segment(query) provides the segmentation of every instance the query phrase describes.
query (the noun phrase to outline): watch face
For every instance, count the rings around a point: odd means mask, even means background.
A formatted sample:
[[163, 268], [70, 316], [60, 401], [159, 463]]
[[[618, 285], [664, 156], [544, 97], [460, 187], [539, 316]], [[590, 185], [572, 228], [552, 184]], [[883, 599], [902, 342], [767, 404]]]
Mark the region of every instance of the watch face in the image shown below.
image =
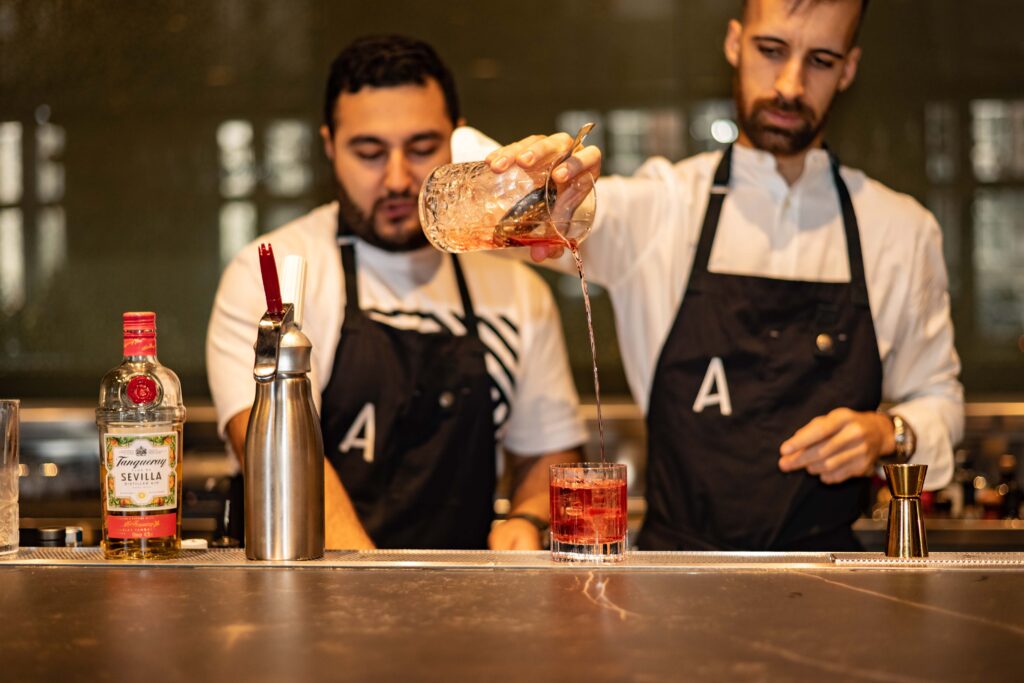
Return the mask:
[[894, 437], [896, 448], [896, 456], [902, 462], [908, 461], [915, 452], [916, 440], [913, 431], [903, 418], [897, 415], [893, 415], [892, 418], [894, 429]]

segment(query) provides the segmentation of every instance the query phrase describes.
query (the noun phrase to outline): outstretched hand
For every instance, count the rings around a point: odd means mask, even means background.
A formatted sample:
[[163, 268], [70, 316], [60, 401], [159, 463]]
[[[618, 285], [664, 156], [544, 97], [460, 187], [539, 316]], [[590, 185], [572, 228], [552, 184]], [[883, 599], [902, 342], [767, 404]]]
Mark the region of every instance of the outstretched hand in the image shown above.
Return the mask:
[[[533, 135], [511, 144], [499, 148], [487, 156], [486, 160], [494, 173], [503, 173], [515, 165], [527, 170], [532, 170], [565, 154], [573, 142], [573, 138], [564, 132], [548, 136]], [[602, 152], [596, 146], [583, 146], [578, 149], [565, 161], [552, 170], [552, 179], [561, 185], [569, 182], [584, 173], [590, 173], [594, 179], [600, 176]], [[564, 247], [555, 245], [533, 245], [530, 249], [531, 258], [537, 262], [560, 257], [564, 254]]]
[[895, 440], [892, 424], [887, 416], [874, 412], [859, 412], [846, 408], [838, 408], [825, 415], [813, 419], [782, 444], [780, 450], [779, 468], [785, 472], [806, 469], [808, 473], [818, 475], [823, 483], [830, 484], [839, 483], [853, 477], [865, 476], [871, 473], [879, 457], [895, 451]]

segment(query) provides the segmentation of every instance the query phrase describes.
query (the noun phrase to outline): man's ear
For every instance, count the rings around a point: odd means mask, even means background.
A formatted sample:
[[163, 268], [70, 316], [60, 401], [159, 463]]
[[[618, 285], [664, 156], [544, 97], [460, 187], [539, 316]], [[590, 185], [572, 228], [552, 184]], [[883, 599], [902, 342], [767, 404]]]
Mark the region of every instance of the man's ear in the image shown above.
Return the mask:
[[729, 22], [723, 47], [725, 56], [730, 65], [735, 68], [738, 68], [739, 57], [741, 48], [743, 25], [737, 20], [732, 18]]
[[335, 157], [335, 153], [334, 142], [329, 128], [325, 125], [321, 125], [319, 129], [320, 136], [321, 136], [325, 154], [330, 161], [333, 162]]
[[858, 69], [860, 59], [862, 52], [859, 46], [851, 49], [845, 59], [838, 87], [839, 91], [844, 91], [850, 87], [854, 80]]

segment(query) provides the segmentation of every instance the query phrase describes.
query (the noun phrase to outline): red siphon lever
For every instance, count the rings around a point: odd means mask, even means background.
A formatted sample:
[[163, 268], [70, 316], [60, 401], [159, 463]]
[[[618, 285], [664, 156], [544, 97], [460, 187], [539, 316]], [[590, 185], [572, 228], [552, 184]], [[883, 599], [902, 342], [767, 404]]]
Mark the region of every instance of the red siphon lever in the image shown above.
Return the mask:
[[279, 315], [283, 313], [283, 308], [275, 259], [271, 245], [261, 243], [258, 248], [259, 259], [268, 312], [274, 315]]

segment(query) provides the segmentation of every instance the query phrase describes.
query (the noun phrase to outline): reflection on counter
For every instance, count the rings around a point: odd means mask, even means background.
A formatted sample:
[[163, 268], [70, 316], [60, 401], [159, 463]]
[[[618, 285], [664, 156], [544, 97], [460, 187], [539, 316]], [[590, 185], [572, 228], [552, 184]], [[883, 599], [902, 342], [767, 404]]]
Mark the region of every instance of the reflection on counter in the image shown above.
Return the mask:
[[[1024, 458], [1024, 402], [968, 403], [965, 438], [956, 451], [956, 470], [952, 484], [922, 498], [932, 550], [1007, 550], [1024, 548], [1024, 524], [1022, 514], [1021, 462]], [[23, 407], [20, 487], [22, 528], [82, 527], [84, 545], [97, 544], [99, 478], [96, 431], [93, 408], [35, 407]], [[184, 436], [184, 537], [204, 539], [214, 546], [235, 545], [243, 536], [241, 483], [237, 465], [216, 434], [216, 417], [211, 407], [192, 400]], [[607, 452], [613, 460], [627, 464], [631, 539], [635, 536], [644, 512], [646, 433], [643, 418], [633, 403], [610, 401], [604, 408]], [[869, 550], [881, 550], [884, 541], [888, 496], [883, 480], [876, 480], [875, 497], [854, 529]], [[582, 408], [592, 436], [587, 448], [588, 460], [598, 458], [596, 411], [591, 404]], [[501, 486], [494, 508], [499, 517], [509, 509]]]

